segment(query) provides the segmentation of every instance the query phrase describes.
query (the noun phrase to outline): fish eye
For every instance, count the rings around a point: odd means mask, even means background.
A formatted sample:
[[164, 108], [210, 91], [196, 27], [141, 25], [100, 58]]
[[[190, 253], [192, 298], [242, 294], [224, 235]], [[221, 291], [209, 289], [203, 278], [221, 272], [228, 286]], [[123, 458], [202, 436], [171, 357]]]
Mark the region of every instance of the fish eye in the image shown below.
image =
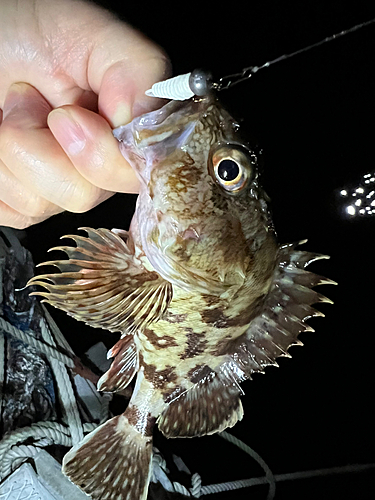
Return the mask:
[[225, 160], [221, 160], [218, 166], [217, 171], [218, 176], [224, 181], [236, 181], [240, 174], [240, 169], [238, 165], [234, 160], [228, 159], [223, 159]]
[[235, 194], [243, 190], [248, 184], [253, 177], [254, 173], [254, 155], [252, 155], [246, 150], [240, 146], [234, 145], [222, 145], [214, 149], [210, 156], [210, 172], [215, 181], [226, 191], [229, 193]]

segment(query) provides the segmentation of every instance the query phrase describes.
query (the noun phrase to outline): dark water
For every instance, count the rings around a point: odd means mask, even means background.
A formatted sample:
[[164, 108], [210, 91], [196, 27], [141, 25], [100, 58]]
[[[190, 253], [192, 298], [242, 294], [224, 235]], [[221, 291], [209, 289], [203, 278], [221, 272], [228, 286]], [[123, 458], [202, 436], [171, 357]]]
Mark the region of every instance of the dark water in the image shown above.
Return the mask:
[[[281, 359], [279, 369], [269, 368], [264, 376], [258, 375], [243, 385], [246, 395], [242, 398], [246, 417], [231, 431], [260, 453], [275, 474], [358, 463], [375, 462], [373, 393], [374, 381], [374, 232], [375, 217], [351, 217], [345, 214], [337, 190], [356, 184], [365, 173], [374, 171], [375, 99], [375, 26], [371, 26], [306, 54], [261, 71], [252, 80], [221, 94], [222, 99], [263, 149], [265, 166], [264, 184], [271, 198], [275, 224], [281, 243], [309, 238], [306, 249], [331, 255], [331, 260], [318, 262], [311, 269], [339, 282], [339, 287], [321, 287], [321, 291], [334, 300], [335, 306], [323, 305], [319, 308], [327, 316], [309, 321], [317, 332], [300, 335], [305, 347], [291, 349], [292, 359]], [[162, 2], [137, 6], [115, 1], [106, 3], [164, 47], [172, 60], [175, 74], [185, 73], [196, 67], [207, 67], [220, 76], [253, 64], [259, 65], [284, 53], [293, 51], [375, 16], [375, 8], [352, 1], [348, 4], [329, 2], [250, 2], [246, 10], [238, 3], [215, 8], [202, 2], [176, 4], [168, 10]], [[205, 484], [262, 475], [261, 471], [247, 456], [216, 437], [187, 440], [168, 441], [158, 436], [158, 446], [166, 451], [171, 449], [185, 460], [192, 472], [199, 472]], [[73, 232], [80, 226], [128, 228], [135, 200], [135, 196], [119, 195], [84, 215], [63, 214], [28, 230], [28, 245], [33, 251], [36, 263], [45, 260], [47, 249], [55, 245], [62, 234]], [[328, 478], [278, 484], [276, 499], [314, 498], [373, 499], [372, 472]], [[53, 314], [78, 355], [100, 339], [111, 347], [114, 337], [85, 327], [55, 310]], [[217, 499], [266, 498], [266, 487], [216, 495]]]

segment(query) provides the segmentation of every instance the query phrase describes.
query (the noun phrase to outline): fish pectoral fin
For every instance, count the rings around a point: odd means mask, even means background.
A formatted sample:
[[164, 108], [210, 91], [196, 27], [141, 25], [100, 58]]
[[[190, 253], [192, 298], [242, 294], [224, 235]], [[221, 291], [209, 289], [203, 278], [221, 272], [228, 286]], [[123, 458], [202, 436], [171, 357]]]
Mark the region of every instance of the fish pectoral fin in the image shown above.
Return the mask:
[[202, 436], [224, 431], [227, 427], [232, 427], [243, 418], [243, 408], [240, 399], [240, 389], [236, 381], [230, 380], [225, 376], [210, 369], [206, 366], [201, 369], [200, 374], [196, 375], [196, 379], [200, 378], [192, 388], [184, 392], [177, 399], [173, 400], [160, 416], [157, 421], [159, 429], [168, 438]]
[[137, 370], [137, 353], [133, 335], [127, 335], [121, 338], [108, 352], [107, 358], [114, 358], [110, 368], [99, 380], [97, 384], [97, 390], [104, 392], [117, 392], [126, 388], [134, 376]]
[[146, 500], [151, 471], [152, 443], [152, 437], [141, 434], [129, 422], [125, 414], [115, 417], [105, 423], [86, 436], [83, 441], [71, 449], [64, 458], [62, 471], [74, 483], [94, 500], [117, 500], [121, 498], [129, 500]]
[[172, 285], [155, 272], [147, 270], [134, 255], [134, 245], [129, 234], [126, 239], [123, 231], [120, 235], [106, 229], [81, 228], [87, 232], [87, 237], [75, 235], [64, 236], [73, 239], [76, 243], [77, 247], [61, 246], [50, 250], [63, 250], [68, 256], [68, 260], [49, 261], [42, 264], [56, 266], [61, 272], [36, 276], [29, 281], [28, 285], [41, 285], [46, 291], [34, 291], [30, 294], [42, 296], [44, 301], [93, 327], [97, 327], [113, 331], [132, 331], [160, 318], [166, 310], [172, 297]]

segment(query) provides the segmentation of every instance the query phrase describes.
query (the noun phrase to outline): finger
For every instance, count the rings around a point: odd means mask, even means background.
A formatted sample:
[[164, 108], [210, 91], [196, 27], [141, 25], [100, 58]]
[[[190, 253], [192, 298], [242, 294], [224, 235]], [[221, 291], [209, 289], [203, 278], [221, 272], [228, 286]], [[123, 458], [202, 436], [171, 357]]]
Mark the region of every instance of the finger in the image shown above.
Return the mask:
[[31, 217], [48, 217], [54, 214], [61, 212], [61, 208], [39, 196], [24, 186], [9, 170], [0, 159], [0, 200], [21, 214]]
[[151, 87], [154, 82], [167, 78], [170, 74], [171, 69], [169, 61], [163, 50], [139, 32], [119, 21], [114, 21], [99, 33], [89, 58], [88, 67], [88, 81], [90, 86], [99, 96], [98, 106], [100, 114], [106, 118], [113, 127], [128, 123], [133, 117], [160, 106], [160, 100], [145, 96], [145, 91]]
[[42, 197], [64, 209], [74, 212], [85, 212], [111, 195], [88, 182], [76, 169], [50, 131], [47, 126], [47, 117], [52, 108], [36, 89], [24, 83], [19, 83], [11, 86], [5, 101], [3, 121], [0, 128], [0, 156], [2, 161], [13, 174], [19, 180], [29, 189]]
[[44, 220], [50, 216], [32, 217], [22, 214], [10, 207], [4, 202], [0, 201], [0, 226], [6, 226], [18, 229], [24, 229], [30, 226], [40, 222]]
[[134, 117], [150, 111], [161, 106], [160, 99], [152, 98], [145, 96], [145, 91], [148, 89], [156, 82], [166, 78], [166, 72], [163, 62], [158, 59], [153, 59], [146, 61], [139, 61], [129, 68], [129, 63], [119, 62], [108, 69], [103, 78], [99, 93], [98, 105], [100, 114], [107, 119], [113, 128], [130, 122]]
[[48, 124], [53, 134], [66, 153], [75, 167], [85, 179], [97, 187], [105, 190], [132, 193], [138, 192], [139, 182], [133, 170], [126, 161], [120, 152], [117, 140], [113, 137], [112, 130], [107, 121], [102, 117], [92, 112], [76, 106], [65, 106], [52, 111], [48, 117]]

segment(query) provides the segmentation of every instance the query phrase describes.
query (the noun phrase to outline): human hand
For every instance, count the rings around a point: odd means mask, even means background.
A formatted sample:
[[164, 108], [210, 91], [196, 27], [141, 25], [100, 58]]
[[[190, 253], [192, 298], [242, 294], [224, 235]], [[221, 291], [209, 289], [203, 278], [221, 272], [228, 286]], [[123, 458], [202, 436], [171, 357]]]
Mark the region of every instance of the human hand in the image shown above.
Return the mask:
[[0, 9], [0, 224], [22, 229], [62, 211], [85, 212], [117, 192], [137, 192], [138, 182], [133, 171], [120, 153], [111, 128], [127, 123], [135, 116], [151, 109], [155, 102], [143, 94], [155, 82], [167, 76], [168, 61], [161, 50], [137, 31], [95, 5], [74, 0], [1, 0]]

